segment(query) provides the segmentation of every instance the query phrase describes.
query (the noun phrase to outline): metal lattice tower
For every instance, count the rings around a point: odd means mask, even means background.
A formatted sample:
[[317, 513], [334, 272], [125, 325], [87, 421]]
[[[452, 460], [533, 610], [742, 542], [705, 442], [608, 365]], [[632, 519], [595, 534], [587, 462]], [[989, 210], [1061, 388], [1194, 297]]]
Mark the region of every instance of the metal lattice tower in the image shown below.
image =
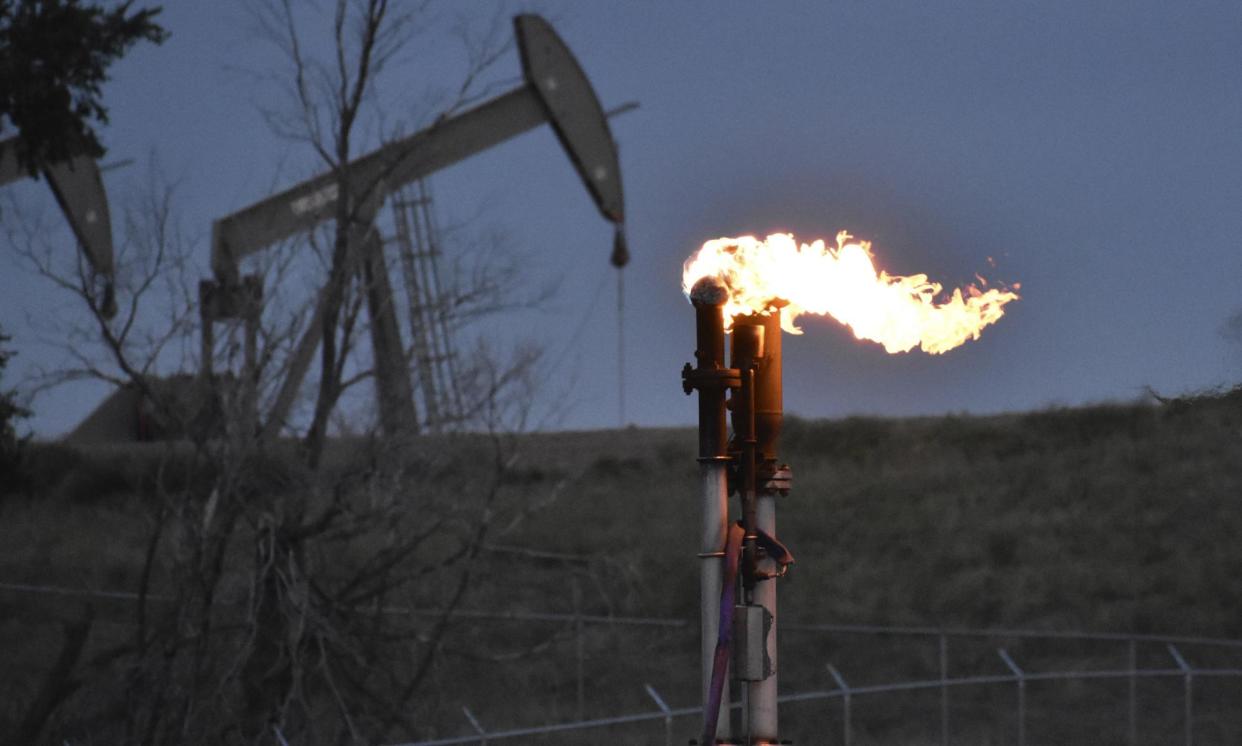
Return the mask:
[[465, 410], [458, 382], [452, 320], [452, 301], [442, 283], [439, 262], [442, 253], [439, 228], [434, 212], [431, 192], [427, 179], [419, 179], [393, 193], [390, 203], [394, 232], [392, 240], [398, 252], [407, 302], [407, 321], [410, 332], [408, 358], [414, 373], [416, 390], [426, 415], [425, 428], [431, 432], [442, 432], [461, 422]]

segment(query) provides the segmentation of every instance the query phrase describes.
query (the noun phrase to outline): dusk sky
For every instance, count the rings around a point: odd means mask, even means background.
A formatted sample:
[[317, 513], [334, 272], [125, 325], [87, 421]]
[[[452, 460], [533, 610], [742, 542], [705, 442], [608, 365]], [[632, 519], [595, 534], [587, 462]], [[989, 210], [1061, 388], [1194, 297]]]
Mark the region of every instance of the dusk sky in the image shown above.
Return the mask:
[[[680, 390], [679, 370], [693, 355], [693, 315], [679, 287], [682, 262], [708, 238], [786, 231], [807, 242], [846, 230], [870, 242], [878, 264], [892, 274], [924, 273], [950, 287], [984, 277], [1021, 286], [1022, 299], [979, 339], [945, 355], [888, 354], [828, 319], [802, 318], [803, 337], [785, 339], [786, 410], [807, 417], [998, 412], [1136, 398], [1148, 387], [1169, 395], [1235, 384], [1242, 378], [1242, 341], [1224, 331], [1242, 306], [1242, 5], [1235, 3], [893, 3], [867, 2], [539, 3], [577, 57], [606, 108], [637, 100], [642, 107], [612, 120], [625, 183], [631, 265], [625, 270], [626, 422], [644, 426], [691, 424], [697, 408]], [[135, 157], [140, 163], [105, 175], [114, 212], [141, 184], [152, 152], [179, 187], [180, 222], [198, 242], [197, 259], [206, 278], [210, 222], [323, 169], [310, 149], [274, 138], [257, 109], [273, 92], [253, 75], [271, 69], [273, 50], [257, 37], [241, 2], [199, 3], [168, 2], [160, 19], [172, 35], [163, 46], [141, 45], [115, 66], [104, 93], [112, 121], [102, 132], [110, 162]], [[533, 341], [546, 347], [545, 399], [568, 402], [556, 428], [612, 427], [618, 423], [615, 279], [607, 262], [612, 237], [550, 129], [545, 126], [438, 174], [432, 180], [442, 222], [505, 235], [505, 248], [530, 259], [526, 280], [535, 288], [559, 277], [559, 291], [542, 307], [488, 323], [486, 334]], [[375, 99], [388, 127], [418, 128], [434, 118], [436, 94], [457, 86], [462, 60], [447, 32], [466, 8], [476, 29], [524, 7], [476, 3], [439, 6], [418, 44], [383, 73]], [[11, 246], [0, 246], [0, 327], [13, 334], [18, 356], [2, 384], [15, 386], [32, 364], [55, 366], [61, 353], [41, 342], [38, 320], [63, 310], [70, 300], [15, 265]], [[41, 438], [66, 432], [107, 393], [99, 384], [76, 384], [39, 397], [30, 425]], [[501, 93], [521, 75], [517, 53], [511, 50], [492, 71]], [[23, 205], [55, 209], [45, 185], [14, 188]], [[306, 24], [327, 27], [331, 15], [306, 3]], [[371, 125], [365, 148], [379, 142]]]

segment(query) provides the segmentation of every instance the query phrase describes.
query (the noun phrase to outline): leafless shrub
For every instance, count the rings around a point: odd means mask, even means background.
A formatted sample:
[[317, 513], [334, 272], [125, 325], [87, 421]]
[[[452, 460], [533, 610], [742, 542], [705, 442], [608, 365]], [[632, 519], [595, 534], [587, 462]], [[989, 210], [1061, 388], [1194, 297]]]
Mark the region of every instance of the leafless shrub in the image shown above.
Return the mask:
[[[147, 538], [135, 553], [137, 600], [126, 639], [96, 639], [88, 620], [67, 626], [63, 651], [14, 726], [22, 739], [89, 736], [96, 741], [151, 743], [268, 743], [275, 733], [292, 743], [368, 743], [417, 734], [427, 707], [422, 697], [442, 651], [508, 661], [551, 645], [562, 633], [489, 650], [454, 648], [448, 641], [453, 615], [476, 588], [490, 538], [506, 534], [555, 503], [563, 485], [537, 495], [513, 475], [521, 468], [517, 434], [541, 423], [533, 405], [541, 350], [527, 345], [502, 353], [483, 341], [460, 361], [466, 432], [434, 441], [381, 437], [370, 427], [330, 442], [328, 425], [342, 394], [371, 373], [355, 350], [366, 286], [350, 268], [349, 214], [309, 241], [327, 274], [331, 311], [326, 317], [319, 383], [307, 436], [300, 442], [258, 439], [236, 379], [219, 375], [211, 387], [192, 376], [168, 377], [165, 372], [197, 369], [197, 246], [177, 224], [176, 189], [153, 167], [146, 189], [124, 211], [116, 287], [121, 314], [106, 319], [88, 268], [70, 258], [28, 210], [4, 226], [9, 241], [31, 268], [77, 300], [74, 312], [46, 330], [70, 362], [39, 373], [31, 387], [38, 392], [83, 377], [136, 388], [159, 416], [168, 436], [142, 488]], [[322, 65], [304, 57], [290, 2], [259, 3], [256, 15], [292, 63], [288, 92], [297, 106], [269, 120], [276, 132], [309, 144], [330, 169], [357, 155], [351, 137], [372, 80], [417, 30], [419, 7], [369, 0], [337, 3], [330, 21], [337, 57]], [[289, 351], [310, 317], [305, 304], [289, 299], [269, 305], [259, 332], [257, 387], [269, 397], [287, 370]], [[496, 273], [483, 266], [450, 288], [462, 320], [504, 307], [509, 302]], [[471, 98], [481, 75], [500, 53], [485, 43], [470, 54], [465, 81], [448, 100], [449, 111]], [[272, 288], [295, 269], [301, 247], [291, 245], [265, 255], [261, 268]], [[238, 330], [226, 330], [217, 353], [236, 367]]]

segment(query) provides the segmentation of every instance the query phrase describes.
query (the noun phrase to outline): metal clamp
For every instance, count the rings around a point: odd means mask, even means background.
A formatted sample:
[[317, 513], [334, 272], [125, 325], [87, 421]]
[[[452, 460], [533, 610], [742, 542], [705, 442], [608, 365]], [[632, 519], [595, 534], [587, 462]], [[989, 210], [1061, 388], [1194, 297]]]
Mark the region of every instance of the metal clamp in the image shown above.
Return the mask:
[[792, 470], [787, 464], [780, 464], [770, 474], [762, 475], [759, 490], [760, 494], [778, 494], [782, 496], [787, 496], [792, 486]]

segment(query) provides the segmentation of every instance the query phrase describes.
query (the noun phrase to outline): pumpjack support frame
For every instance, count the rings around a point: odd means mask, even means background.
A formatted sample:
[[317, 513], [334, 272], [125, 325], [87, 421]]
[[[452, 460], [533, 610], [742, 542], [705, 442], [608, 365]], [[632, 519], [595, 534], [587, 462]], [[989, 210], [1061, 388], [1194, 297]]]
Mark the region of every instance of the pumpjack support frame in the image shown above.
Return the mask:
[[[547, 21], [534, 14], [517, 15], [514, 22], [525, 84], [460, 114], [359, 157], [339, 170], [326, 172], [218, 220], [213, 224], [211, 261], [214, 278], [201, 284], [204, 336], [201, 374], [208, 379], [212, 374], [214, 341], [210, 326], [221, 319], [239, 318], [248, 326], [247, 338], [253, 337], [262, 305], [261, 290], [258, 304], [249, 302], [250, 294], [234, 292], [243, 281], [238, 264], [243, 258], [338, 215], [338, 201], [360, 206], [350, 216], [368, 223], [374, 218], [374, 206], [390, 192], [547, 122], [552, 126], [602, 215], [617, 227], [611, 261], [620, 268], [629, 259], [622, 228], [625, 212], [618, 153], [603, 107], [574, 56]], [[284, 426], [297, 389], [308, 370], [321, 330], [316, 314], [296, 349], [275, 404], [260, 427], [263, 436], [272, 436]], [[395, 386], [392, 382], [408, 373], [402, 350], [393, 348], [390, 332], [375, 340], [378, 400], [412, 411], [413, 403], [408, 386]], [[368, 253], [367, 274], [382, 273], [371, 285], [373, 329], [398, 329], [384, 264], [361, 244], [351, 245], [350, 254]], [[245, 386], [255, 387], [253, 357], [246, 362]], [[227, 300], [236, 297], [247, 301], [234, 305]]]

